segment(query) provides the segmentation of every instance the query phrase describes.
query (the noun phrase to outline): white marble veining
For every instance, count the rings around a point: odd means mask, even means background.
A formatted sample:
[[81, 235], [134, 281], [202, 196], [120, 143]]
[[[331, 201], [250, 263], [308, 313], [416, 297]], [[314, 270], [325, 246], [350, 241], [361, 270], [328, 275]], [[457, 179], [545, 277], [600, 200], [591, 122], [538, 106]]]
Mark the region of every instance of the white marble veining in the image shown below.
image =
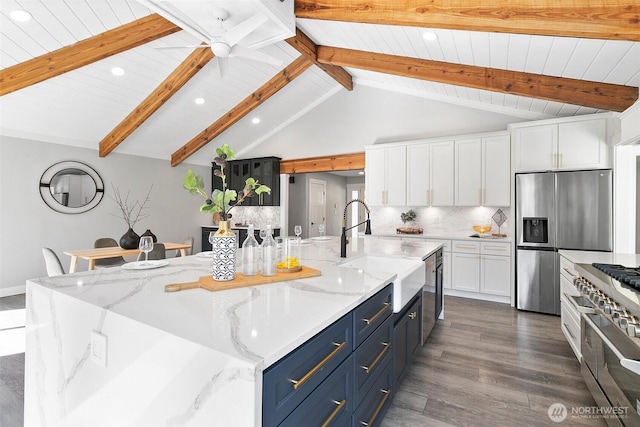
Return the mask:
[[605, 252], [567, 250], [560, 250], [558, 253], [574, 263], [588, 264], [595, 263], [602, 263], [619, 264], [628, 267], [636, 267], [640, 265], [640, 254]]
[[[321, 270], [323, 276], [219, 292], [197, 289], [172, 293], [164, 293], [165, 284], [194, 281], [209, 273], [210, 261], [193, 256], [171, 259], [166, 267], [141, 271], [124, 270], [119, 267], [27, 281], [27, 341], [25, 361], [25, 425], [210, 425], [213, 419], [217, 425], [260, 425], [261, 411], [262, 371], [368, 298], [394, 279], [394, 274], [339, 267], [339, 240], [334, 239], [303, 244], [302, 264]], [[423, 259], [437, 249], [439, 244], [362, 238], [353, 240], [348, 247], [348, 257], [372, 253]], [[92, 330], [105, 335], [108, 341], [107, 367], [101, 367], [90, 358]]]
[[[453, 238], [448, 236], [468, 236], [475, 233], [472, 226], [490, 222], [493, 227], [490, 233], [498, 233], [498, 226], [490, 219], [499, 208], [481, 207], [422, 207], [412, 208], [417, 212], [417, 217], [414, 223], [403, 224], [400, 218], [400, 213], [408, 211], [411, 207], [372, 207], [371, 212], [371, 222], [373, 234], [382, 235], [395, 234], [398, 227], [418, 225], [424, 229], [423, 237], [434, 237]], [[501, 228], [503, 234], [509, 234], [509, 222], [511, 218], [511, 209], [503, 206], [502, 210], [508, 218]]]

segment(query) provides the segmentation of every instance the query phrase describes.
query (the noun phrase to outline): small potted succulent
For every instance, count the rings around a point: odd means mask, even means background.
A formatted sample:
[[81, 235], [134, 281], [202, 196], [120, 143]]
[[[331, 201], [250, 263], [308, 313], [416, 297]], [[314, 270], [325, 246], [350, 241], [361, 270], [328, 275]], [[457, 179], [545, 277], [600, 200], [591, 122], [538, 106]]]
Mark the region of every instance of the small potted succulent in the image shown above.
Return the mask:
[[[423, 234], [423, 227], [411, 226], [409, 227], [400, 227], [396, 229], [397, 234]], [[406, 212], [401, 213], [400, 217], [402, 222], [405, 224], [408, 222], [414, 224], [417, 217], [417, 213], [412, 208]]]

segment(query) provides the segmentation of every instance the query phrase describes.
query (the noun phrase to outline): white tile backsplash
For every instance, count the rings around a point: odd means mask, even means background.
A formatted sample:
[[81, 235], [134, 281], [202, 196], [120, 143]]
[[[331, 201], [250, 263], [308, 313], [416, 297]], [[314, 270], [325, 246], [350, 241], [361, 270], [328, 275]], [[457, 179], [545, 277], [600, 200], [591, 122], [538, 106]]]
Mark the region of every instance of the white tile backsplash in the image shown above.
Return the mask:
[[[471, 234], [475, 233], [471, 226], [490, 222], [493, 228], [491, 233], [498, 233], [498, 226], [490, 219], [499, 208], [477, 207], [423, 207], [413, 208], [417, 214], [416, 220], [412, 223], [402, 223], [400, 216], [402, 212], [407, 212], [411, 207], [372, 207], [371, 212], [371, 225], [373, 234], [394, 234], [398, 227], [415, 225], [423, 228], [426, 235], [453, 235], [467, 232]], [[511, 219], [511, 209], [503, 206], [502, 210], [507, 217], [507, 221], [502, 225], [501, 230], [502, 234], [509, 234], [509, 226]]]
[[238, 223], [253, 224], [256, 229], [261, 229], [271, 224], [272, 228], [279, 228], [280, 216], [280, 206], [235, 206], [231, 212], [232, 216], [231, 221], [232, 225]]

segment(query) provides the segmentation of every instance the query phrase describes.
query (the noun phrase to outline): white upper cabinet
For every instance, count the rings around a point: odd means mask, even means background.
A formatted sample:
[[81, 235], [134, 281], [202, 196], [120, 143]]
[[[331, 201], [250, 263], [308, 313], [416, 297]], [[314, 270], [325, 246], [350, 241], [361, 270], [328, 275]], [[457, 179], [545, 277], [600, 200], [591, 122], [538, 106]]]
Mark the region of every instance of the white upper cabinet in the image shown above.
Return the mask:
[[366, 202], [371, 205], [405, 206], [406, 202], [406, 147], [403, 145], [367, 149], [365, 158]]
[[407, 145], [407, 206], [453, 206], [454, 170], [454, 141], [432, 142]]
[[431, 187], [430, 170], [430, 151], [429, 144], [425, 144], [407, 145], [407, 206], [428, 206], [430, 202], [430, 191]]
[[512, 125], [512, 135], [514, 143], [514, 172], [574, 169], [590, 169], [605, 168], [609, 166], [609, 148], [607, 142], [605, 117], [596, 119], [576, 120], [568, 120], [564, 122], [556, 120], [539, 125]]
[[454, 141], [437, 142], [429, 143], [430, 155], [430, 161], [429, 166], [431, 179], [430, 182], [430, 196], [429, 205], [434, 206], [454, 206]]
[[455, 140], [455, 206], [510, 206], [510, 138], [508, 134], [494, 136], [461, 140]]

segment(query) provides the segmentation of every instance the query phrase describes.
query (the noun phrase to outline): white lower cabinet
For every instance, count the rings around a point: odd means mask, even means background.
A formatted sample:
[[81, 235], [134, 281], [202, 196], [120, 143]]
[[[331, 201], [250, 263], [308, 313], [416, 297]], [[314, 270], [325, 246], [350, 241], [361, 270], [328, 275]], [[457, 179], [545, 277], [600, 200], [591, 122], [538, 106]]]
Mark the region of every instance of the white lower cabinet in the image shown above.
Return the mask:
[[[511, 289], [511, 260], [509, 243], [494, 242], [457, 241], [453, 239], [451, 257], [451, 290], [475, 293], [478, 298], [507, 302], [506, 298], [510, 297]], [[475, 295], [465, 295], [471, 297]]]

